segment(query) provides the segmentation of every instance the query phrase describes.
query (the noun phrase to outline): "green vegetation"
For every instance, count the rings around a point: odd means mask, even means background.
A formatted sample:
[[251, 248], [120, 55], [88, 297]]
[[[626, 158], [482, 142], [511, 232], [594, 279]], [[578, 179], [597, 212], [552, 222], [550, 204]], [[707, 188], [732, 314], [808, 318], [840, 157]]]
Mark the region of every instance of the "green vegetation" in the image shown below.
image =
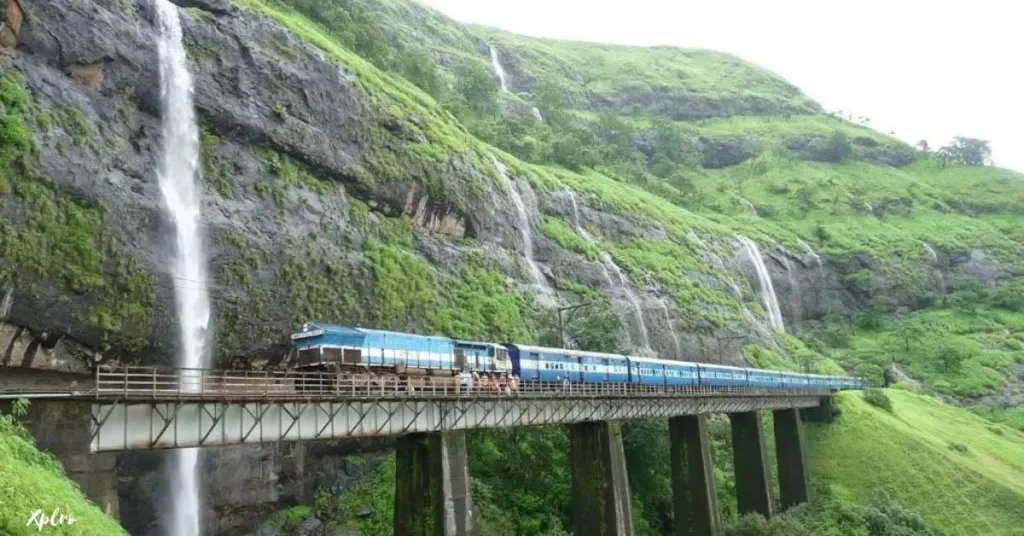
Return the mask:
[[33, 128], [50, 116], [76, 139], [87, 136], [91, 130], [83, 114], [76, 108], [67, 106], [50, 113], [42, 111], [24, 87], [24, 79], [18, 74], [8, 71], [0, 79], [0, 136], [3, 142], [0, 148], [0, 194], [20, 208], [20, 220], [0, 223], [0, 281], [12, 281], [16, 286], [41, 291], [36, 285], [41, 282], [56, 282], [66, 292], [77, 294], [90, 293], [97, 298], [95, 307], [82, 313], [82, 320], [103, 331], [104, 341], [132, 350], [139, 350], [148, 339], [155, 298], [155, 278], [138, 268], [135, 259], [125, 255], [113, 234], [103, 226], [107, 210], [105, 206], [59, 192], [37, 168], [38, 149], [32, 135]]
[[541, 229], [547, 237], [552, 239], [562, 248], [579, 253], [584, 256], [589, 260], [594, 261], [600, 258], [601, 249], [596, 245], [588, 241], [578, 233], [576, 229], [558, 218], [550, 216], [544, 216], [541, 225]]
[[877, 389], [869, 389], [863, 392], [863, 400], [869, 404], [889, 412], [891, 413], [893, 409], [892, 403], [890, 399], [883, 390]]
[[52, 119], [72, 138], [73, 142], [76, 146], [87, 145], [94, 148], [91, 129], [87, 120], [81, 110], [71, 105], [68, 105], [57, 108], [51, 112]]
[[137, 8], [135, 4], [134, 0], [117, 0], [118, 6], [121, 12], [129, 17], [133, 18], [137, 16]]
[[[364, 536], [387, 536], [393, 534], [395, 482], [395, 458], [393, 454], [382, 458], [375, 470], [367, 473], [360, 477], [357, 482], [340, 494], [333, 496], [324, 490], [320, 490], [316, 493], [314, 507], [328, 519], [327, 526], [328, 533], [341, 529], [351, 529]], [[306, 517], [310, 514], [305, 512], [302, 517]]]
[[72, 536], [110, 536], [127, 534], [114, 519], [107, 516], [85, 498], [75, 484], [68, 479], [59, 463], [49, 454], [38, 450], [27, 431], [17, 421], [17, 417], [23, 414], [28, 404], [22, 400], [15, 403], [12, 414], [0, 414], [0, 493], [5, 498], [0, 505], [0, 533], [12, 536], [26, 536], [39, 534], [37, 527], [25, 525], [37, 509], [43, 509], [47, 517], [58, 507], [61, 513], [74, 516], [74, 523], [45, 527], [45, 533]]
[[287, 156], [268, 149], [259, 151], [258, 156], [263, 160], [269, 171], [278, 176], [287, 186], [307, 188], [316, 192], [323, 194], [329, 193], [334, 189], [334, 185], [329, 181], [323, 180], [316, 177], [303, 166], [295, 162]]
[[202, 173], [205, 180], [213, 185], [217, 192], [225, 199], [230, 199], [234, 197], [234, 193], [233, 186], [227, 178], [227, 172], [217, 153], [217, 149], [222, 140], [213, 132], [207, 129], [203, 129], [200, 137], [202, 158]]
[[[1024, 406], [1019, 405], [1011, 408], [997, 408], [981, 406], [970, 407], [970, 410], [976, 414], [996, 423], [1002, 424], [1019, 431], [1024, 432]], [[992, 430], [1002, 430], [998, 427], [993, 427]]]
[[871, 406], [857, 392], [843, 393], [836, 398], [843, 415], [832, 425], [809, 425], [807, 442], [812, 476], [834, 487], [837, 497], [856, 502], [867, 501], [879, 489], [884, 490], [932, 526], [950, 534], [990, 536], [1019, 534], [1024, 522], [1024, 434], [992, 424], [966, 410], [949, 407], [933, 399], [902, 390], [885, 390], [884, 394], [892, 401], [892, 412]]
[[931, 536], [938, 536], [944, 533], [929, 526], [921, 517], [907, 509], [886, 492], [879, 492], [865, 504], [851, 503], [836, 496], [828, 486], [818, 488], [811, 504], [799, 507], [785, 514], [768, 520], [756, 515], [748, 516], [727, 525], [725, 532], [726, 536]]
[[[883, 370], [896, 364], [912, 377], [920, 379], [926, 388], [945, 394], [959, 396], [981, 396], [1007, 387], [1013, 378], [1011, 366], [1024, 362], [1024, 313], [1016, 309], [1014, 292], [1019, 292], [1020, 281], [1014, 279], [985, 292], [990, 298], [979, 296], [976, 289], [954, 291], [943, 299], [943, 306], [930, 308], [899, 317], [881, 318], [878, 327], [853, 329], [842, 348], [833, 349], [830, 354], [848, 370], [854, 370], [874, 385], [882, 385]], [[1003, 303], [1002, 307], [991, 305], [996, 302]]]
[[[946, 163], [863, 126], [821, 113], [813, 102], [778, 77], [725, 55], [703, 51], [596, 46], [519, 37], [488, 29], [461, 27], [426, 7], [399, 0], [346, 0], [329, 6], [303, 0], [245, 0], [244, 5], [269, 15], [355, 72], [377, 110], [425, 137], [428, 143], [398, 143], [390, 153], [373, 154], [374, 180], [397, 178], [412, 160], [433, 165], [464, 154], [491, 179], [487, 155], [497, 153], [515, 175], [527, 178], [536, 190], [549, 191], [570, 188], [591, 204], [643, 225], [664, 229], [667, 239], [588, 242], [567, 222], [547, 214], [542, 221], [542, 232], [561, 246], [595, 260], [606, 250], [641, 287], [654, 282], [673, 296], [688, 330], [745, 323], [743, 305], [756, 315], [763, 314], [755, 294], [740, 281], [745, 305], [732, 295], [728, 276], [707, 259], [733, 254], [722, 238], [737, 234], [802, 252], [808, 247], [833, 258], [869, 257], [872, 269], [838, 274], [846, 287], [859, 296], [875, 294], [883, 281], [913, 299], [940, 301], [928, 247], [944, 252], [966, 251], [980, 243], [991, 256], [1008, 267], [1021, 265], [1024, 230], [1013, 218], [1024, 211], [1018, 173]], [[747, 357], [789, 367], [837, 370], [830, 357], [851, 369], [881, 367], [878, 352], [861, 352], [863, 339], [885, 330], [868, 322], [884, 318], [892, 304], [878, 303], [875, 316], [861, 315], [855, 325], [821, 334], [828, 344], [767, 347]], [[971, 365], [975, 356], [954, 350], [923, 356], [921, 369], [930, 375], [934, 362], [943, 362], [935, 389], [965, 394], [991, 391], [1001, 385], [1003, 365], [986, 358], [982, 368], [995, 368], [996, 376]], [[462, 205], [482, 191], [482, 183], [463, 184], [451, 177], [429, 186], [432, 197]], [[499, 91], [480, 40], [496, 44], [520, 94], [510, 96]], [[369, 242], [381, 267], [402, 265], [401, 255], [383, 256], [390, 244]], [[283, 207], [285, 194], [275, 186], [259, 183], [258, 192]], [[437, 289], [446, 277], [424, 268], [411, 274]], [[676, 98], [683, 95], [710, 103], [704, 111], [689, 110]], [[506, 109], [536, 105], [544, 115], [544, 122]], [[445, 319], [440, 323], [447, 332], [462, 330]], [[383, 317], [400, 318], [395, 310]]]

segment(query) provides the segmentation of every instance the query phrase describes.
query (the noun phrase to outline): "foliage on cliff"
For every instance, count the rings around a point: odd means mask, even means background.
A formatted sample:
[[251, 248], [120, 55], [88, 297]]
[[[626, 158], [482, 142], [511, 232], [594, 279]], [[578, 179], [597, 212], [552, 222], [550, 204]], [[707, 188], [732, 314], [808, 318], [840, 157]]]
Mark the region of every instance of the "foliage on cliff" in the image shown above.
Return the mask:
[[[694, 331], [744, 322], [743, 307], [762, 315], [757, 298], [735, 296], [724, 286], [701, 284], [702, 277], [722, 277], [723, 269], [708, 258], [730, 254], [716, 241], [740, 234], [805, 255], [810, 251], [825, 258], [847, 297], [842, 306], [849, 317], [867, 303], [883, 312], [938, 301], [943, 292], [937, 275], [979, 247], [994, 263], [1011, 272], [1022, 267], [1024, 230], [1017, 221], [1024, 208], [1019, 174], [993, 168], [953, 165], [866, 127], [823, 113], [817, 105], [781, 78], [728, 55], [705, 51], [596, 45], [527, 38], [492, 29], [463, 26], [426, 7], [403, 0], [347, 0], [331, 3], [298, 0], [248, 1], [246, 5], [270, 15], [352, 67], [374, 87], [384, 87], [397, 106], [412, 115], [406, 101], [440, 109], [425, 128], [448, 132], [464, 128], [475, 141], [468, 144], [478, 152], [496, 154], [539, 192], [550, 194], [570, 188], [605, 211], [665, 228], [666, 240], [598, 236], [597, 245], [587, 240], [563, 217], [546, 213], [540, 229], [559, 246], [594, 260], [604, 250], [626, 269], [635, 285], [656, 284], [672, 296], [679, 311], [679, 326]], [[493, 45], [508, 76], [509, 92], [501, 90], [489, 62]]]
[[[14, 414], [0, 414], [0, 495], [3, 499], [0, 503], [0, 534], [15, 536], [25, 536], [43, 533], [73, 536], [110, 536], [127, 534], [113, 518], [107, 516], [84, 497], [79, 489], [65, 474], [59, 462], [48, 453], [38, 450], [27, 431], [18, 423]], [[35, 524], [28, 523], [36, 510], [41, 510], [40, 515], [49, 519], [55, 510], [60, 510], [55, 518], [58, 522], [61, 514], [73, 516], [74, 522], [40, 528]]]

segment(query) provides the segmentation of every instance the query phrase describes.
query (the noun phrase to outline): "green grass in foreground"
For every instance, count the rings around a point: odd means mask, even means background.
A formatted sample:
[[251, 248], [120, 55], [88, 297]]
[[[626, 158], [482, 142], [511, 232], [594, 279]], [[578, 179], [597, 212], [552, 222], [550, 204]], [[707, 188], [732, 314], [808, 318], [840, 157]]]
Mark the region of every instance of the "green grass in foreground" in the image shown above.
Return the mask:
[[867, 501], [876, 489], [884, 489], [913, 512], [920, 514], [929, 524], [949, 534], [989, 536], [1024, 535], [1024, 435], [1007, 427], [993, 424], [963, 409], [949, 407], [934, 399], [906, 391], [884, 390], [893, 403], [892, 413], [867, 404], [859, 392], [841, 393], [836, 399], [844, 413], [831, 425], [812, 425], [807, 428], [808, 455], [812, 476], [833, 485], [840, 497], [858, 502]]
[[[0, 414], [0, 511], [0, 534], [7, 536], [37, 535], [98, 536], [128, 535], [113, 518], [106, 515], [84, 497], [76, 485], [66, 477], [60, 464], [50, 456], [38, 450], [31, 439], [27, 438], [19, 426], [11, 422], [7, 416]], [[48, 516], [55, 508], [59, 508], [61, 513], [73, 515], [75, 523], [61, 526], [45, 526], [40, 532], [35, 525], [25, 525], [35, 510], [42, 509]]]

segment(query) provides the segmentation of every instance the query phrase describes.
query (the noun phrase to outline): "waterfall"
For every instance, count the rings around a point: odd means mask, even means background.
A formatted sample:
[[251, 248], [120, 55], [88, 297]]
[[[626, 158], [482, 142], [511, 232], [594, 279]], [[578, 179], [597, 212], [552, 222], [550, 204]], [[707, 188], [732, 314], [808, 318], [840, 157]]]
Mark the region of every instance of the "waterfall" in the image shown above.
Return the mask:
[[531, 113], [534, 118], [539, 122], [543, 122], [543, 116], [540, 111], [536, 106], [532, 106], [531, 109]]
[[938, 264], [938, 256], [936, 252], [932, 246], [927, 243], [922, 241], [921, 243], [926, 250], [929, 255], [931, 259], [933, 264]]
[[[649, 333], [643, 315], [641, 300], [633, 290], [625, 273], [613, 260], [609, 254], [599, 248], [602, 268], [605, 278], [611, 288], [617, 287], [610, 274], [615, 273], [618, 283], [618, 287], [622, 289], [626, 299], [633, 311], [638, 333], [641, 335], [643, 350], [648, 354], [653, 353], [650, 346]], [[587, 242], [597, 246], [598, 242], [591, 234], [584, 229], [580, 223], [579, 212], [575, 196], [572, 190], [567, 189], [573, 209], [574, 225], [577, 231]]]
[[681, 360], [683, 356], [682, 348], [680, 340], [675, 328], [671, 313], [665, 300], [659, 300], [659, 303], [663, 311], [669, 332], [673, 341], [676, 353], [673, 357], [674, 359]]
[[[176, 254], [171, 265], [171, 274], [177, 282], [174, 287], [180, 332], [179, 365], [184, 368], [201, 368], [205, 365], [206, 336], [210, 314], [210, 305], [206, 285], [206, 272], [200, 220], [201, 191], [196, 179], [199, 159], [199, 138], [192, 100], [193, 86], [187, 63], [178, 8], [166, 0], [155, 0], [154, 4], [159, 27], [158, 44], [162, 107], [163, 158], [159, 172], [159, 185], [176, 232]], [[173, 517], [167, 529], [170, 536], [198, 536], [200, 532], [200, 510], [197, 474], [198, 448], [178, 449], [173, 453], [172, 502]], [[194, 390], [199, 387], [196, 377], [187, 382], [183, 377], [181, 390]]]
[[[574, 226], [577, 232], [589, 243], [595, 245], [599, 245], [592, 235], [581, 226], [577, 202], [574, 194], [571, 189], [567, 189], [573, 210]], [[611, 277], [607, 262], [604, 261], [604, 253], [602, 249], [601, 254], [601, 265], [602, 271], [607, 284], [611, 287], [615, 286], [614, 282]]]
[[758, 213], [756, 208], [752, 202], [745, 198], [739, 198], [743, 204], [750, 210], [751, 214], [755, 217], [759, 217], [759, 213]]
[[748, 238], [737, 235], [737, 238], [754, 264], [760, 286], [762, 301], [769, 315], [769, 318], [772, 328], [778, 331], [785, 331], [783, 319], [778, 303], [773, 284], [764, 262], [757, 244]]
[[724, 278], [725, 282], [738, 302], [743, 317], [749, 322], [751, 326], [761, 334], [767, 342], [781, 352], [784, 352], [774, 339], [770, 330], [765, 328], [743, 301], [743, 293], [736, 281], [730, 274], [730, 270], [720, 256], [704, 241], [694, 232], [691, 230], [687, 232], [689, 239], [699, 246], [710, 256], [719, 276]]
[[519, 229], [524, 245], [524, 257], [527, 263], [531, 277], [539, 290], [543, 300], [549, 304], [553, 304], [555, 292], [548, 284], [539, 266], [533, 258], [533, 245], [532, 224], [525, 204], [508, 174], [507, 167], [496, 158], [492, 156], [492, 160], [503, 182], [516, 209], [519, 221]]
[[506, 73], [501, 65], [497, 49], [493, 45], [489, 45], [491, 63], [496, 75], [498, 76], [500, 83], [501, 90], [508, 92], [507, 79]]
[[798, 238], [797, 241], [802, 247], [806, 249], [809, 254], [814, 258], [819, 268], [819, 269], [823, 269], [823, 262], [820, 256], [814, 251], [810, 245], [801, 239]]

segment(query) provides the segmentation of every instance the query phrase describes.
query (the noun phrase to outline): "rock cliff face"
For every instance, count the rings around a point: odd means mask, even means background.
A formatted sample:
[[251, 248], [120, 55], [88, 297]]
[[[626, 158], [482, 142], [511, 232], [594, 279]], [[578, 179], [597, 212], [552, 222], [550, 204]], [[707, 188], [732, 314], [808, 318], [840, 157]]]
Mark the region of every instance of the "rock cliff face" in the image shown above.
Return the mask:
[[[287, 332], [299, 321], [317, 319], [417, 330], [443, 329], [466, 335], [519, 338], [533, 310], [518, 211], [489, 158], [513, 160], [470, 136], [449, 113], [355, 58], [346, 64], [323, 43], [318, 49], [268, 17], [224, 0], [175, 0], [180, 4], [203, 132], [204, 217], [212, 265], [216, 365], [242, 366], [279, 359], [287, 352]], [[174, 287], [195, 283], [173, 279], [166, 268], [173, 248], [157, 182], [160, 139], [160, 88], [150, 4], [145, 0], [10, 0], [0, 32], [5, 173], [0, 180], [0, 345], [4, 366], [86, 371], [92, 362], [171, 363], [175, 350]], [[565, 190], [528, 165], [508, 163], [523, 196], [536, 260], [546, 281], [567, 302], [581, 284], [612, 300], [635, 342], [641, 339], [626, 293], [636, 295], [653, 351], [661, 356], [740, 364], [746, 344], [776, 345], [765, 318], [754, 264], [731, 233], [712, 216], [692, 228], [604, 198], [572, 174], [577, 210]], [[1008, 270], [981, 247], [943, 251], [934, 259], [910, 259], [900, 273], [870, 254], [820, 257], [808, 249], [761, 236], [763, 258], [790, 330], [812, 326], [839, 302], [851, 309], [866, 306], [873, 295], [889, 295], [895, 307], [917, 307], [960, 275], [991, 281]], [[224, 449], [210, 454], [204, 462], [218, 478], [208, 495], [210, 530], [230, 534], [276, 504], [305, 499], [337, 468], [336, 452], [352, 446], [306, 446], [306, 462], [297, 462], [281, 447]], [[590, 96], [595, 107], [629, 114], [641, 109], [680, 119], [749, 114], [814, 113], [816, 104], [778, 105], [758, 100], [703, 101], [650, 91], [626, 100], [621, 93]], [[121, 455], [121, 516], [133, 534], [153, 534], [158, 455]], [[727, 135], [702, 138], [704, 168], [721, 169], [749, 161], [762, 149], [753, 138]], [[864, 145], [856, 153], [863, 160], [906, 166], [907, 154]], [[598, 237], [601, 245], [575, 247], [552, 230], [579, 225]], [[607, 275], [605, 262], [589, 248], [607, 248], [629, 273], [628, 287]], [[648, 255], [692, 260], [664, 273], [646, 273], [638, 268]], [[809, 138], [794, 145], [800, 159], [824, 160], [821, 138]], [[8, 128], [12, 122], [24, 124], [28, 138]], [[908, 288], [905, 270], [916, 274]]]
[[[426, 142], [417, 125], [426, 118], [389, 116], [349, 71], [264, 17], [228, 4], [212, 8], [204, 4], [183, 11], [186, 44], [193, 62], [197, 106], [204, 128], [205, 217], [215, 275], [214, 297], [220, 316], [215, 354], [222, 363], [236, 358], [281, 357], [286, 332], [305, 311], [297, 311], [299, 283], [287, 277], [312, 280], [335, 268], [362, 299], [375, 294], [367, 280], [366, 236], [379, 220], [404, 214], [415, 228], [415, 251], [440, 271], [458, 276], [461, 258], [471, 251], [483, 253], [514, 278], [523, 278], [523, 269], [514, 260], [523, 246], [509, 199], [471, 152], [446, 154], [439, 162], [415, 154], [409, 147]], [[116, 259], [130, 259], [131, 274], [143, 277], [146, 285], [120, 298], [139, 301], [138, 318], [123, 313], [119, 329], [107, 329], [94, 315], [107, 297], [68, 288], [59, 275], [45, 270], [14, 282], [7, 309], [8, 322], [40, 332], [64, 334], [95, 348], [111, 347], [104, 357], [149, 363], [166, 362], [174, 351], [173, 287], [191, 283], [170, 278], [165, 260], [172, 252], [156, 178], [160, 128], [158, 75], [147, 3], [75, 1], [29, 3], [13, 66], [42, 111], [72, 110], [79, 122], [34, 131], [39, 172], [62, 202], [104, 206], [97, 232], [116, 244], [100, 265], [99, 277], [114, 276]], [[601, 283], [586, 274], [595, 268], [578, 256], [541, 237], [535, 252], [550, 277]], [[599, 231], [614, 240], [637, 236], [666, 238], [657, 221], [629, 219], [586, 207]], [[654, 349], [669, 351], [667, 318], [649, 312]], [[546, 213], [572, 218], [560, 193], [540, 193], [538, 203]], [[11, 222], [31, 208], [14, 196], [3, 207]], [[647, 315], [662, 292], [653, 285], [639, 290]], [[795, 304], [786, 312], [797, 321], [821, 306]], [[349, 310], [337, 320], [370, 320]], [[390, 177], [381, 177], [382, 161], [391, 162]], [[700, 349], [699, 337], [687, 342], [687, 350]], [[720, 357], [736, 362], [738, 347]], [[468, 246], [451, 238], [473, 238]], [[47, 238], [69, 240], [59, 232]], [[541, 214], [530, 214], [536, 226]]]
[[[219, 317], [214, 355], [220, 363], [281, 358], [289, 326], [311, 317], [431, 328], [416, 311], [406, 310], [390, 317], [366, 311], [386, 307], [379, 287], [386, 284], [372, 245], [391, 240], [381, 232], [402, 215], [413, 229], [401, 250], [443, 278], [461, 278], [467, 256], [479, 255], [513, 282], [529, 280], [519, 259], [524, 246], [512, 203], [476, 144], [438, 148], [429, 124], [435, 117], [398, 114], [351, 71], [264, 16], [228, 3], [183, 3], [182, 16], [204, 134], [204, 216], [215, 277], [214, 298]], [[97, 207], [93, 246], [103, 249], [103, 259], [77, 267], [118, 283], [111, 288], [72, 284], [64, 272], [46, 265], [6, 278], [6, 322], [40, 333], [68, 337], [102, 352], [100, 357], [147, 363], [167, 362], [174, 349], [173, 287], [191, 283], [172, 279], [164, 267], [172, 249], [156, 180], [160, 128], [158, 77], [148, 2], [61, 1], [26, 4], [12, 66], [40, 111], [75, 120], [32, 124], [39, 183], [51, 189], [58, 208]], [[873, 266], [870, 258], [825, 259], [821, 265], [808, 250], [768, 245], [762, 249], [789, 326], [824, 316], [832, 299], [864, 300], [838, 279], [844, 274]], [[765, 338], [747, 325], [756, 315], [716, 324], [678, 313], [673, 302], [664, 315], [663, 298], [673, 298], [658, 280], [633, 278], [655, 351], [665, 356], [674, 351], [670, 325], [682, 333], [687, 353], [739, 363], [741, 345]], [[560, 280], [588, 284], [610, 297], [620, 290], [599, 276], [600, 264], [538, 233], [542, 215], [571, 222], [575, 217], [564, 191], [539, 189], [527, 196], [536, 257], [553, 286]], [[691, 275], [756, 310], [761, 290], [732, 236], [702, 234], [696, 254], [713, 269]], [[607, 209], [599, 198], [579, 194], [582, 220], [608, 242], [675, 240], [660, 221]], [[706, 152], [705, 167], [724, 167], [742, 162], [757, 150], [746, 140], [728, 137], [703, 142], [721, 149]], [[998, 274], [999, 268], [978, 255], [952, 254], [923, 273], [934, 278], [963, 269]], [[34, 207], [23, 187], [6, 196], [0, 208], [12, 229], [31, 228]], [[722, 331], [752, 333], [747, 340], [722, 350], [717, 335]], [[43, 239], [59, 242], [75, 239], [71, 227], [48, 231]], [[872, 292], [895, 286], [881, 272], [871, 282]], [[16, 27], [20, 5], [11, 0], [8, 26]], [[19, 257], [7, 254], [7, 266], [17, 273]], [[135, 307], [109, 310], [111, 298]]]

